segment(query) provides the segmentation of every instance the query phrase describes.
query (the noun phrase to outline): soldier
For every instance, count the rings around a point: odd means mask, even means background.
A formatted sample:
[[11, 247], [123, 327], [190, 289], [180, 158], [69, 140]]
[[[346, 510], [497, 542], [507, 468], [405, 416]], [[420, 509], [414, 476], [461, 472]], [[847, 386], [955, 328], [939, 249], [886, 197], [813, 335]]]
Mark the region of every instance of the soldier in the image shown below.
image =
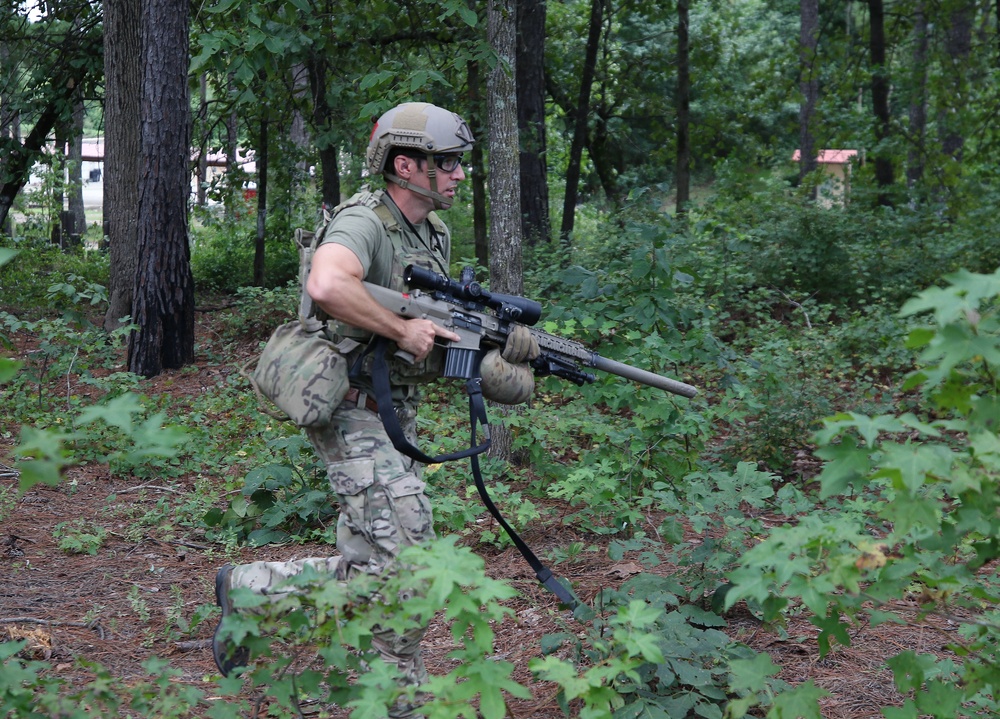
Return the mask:
[[[389, 364], [395, 410], [410, 442], [416, 442], [415, 425], [419, 385], [441, 375], [444, 342], [461, 338], [428, 320], [402, 318], [381, 307], [362, 286], [363, 281], [402, 291], [404, 267], [411, 264], [449, 275], [451, 234], [435, 213], [454, 204], [458, 184], [465, 179], [461, 155], [472, 148], [473, 136], [460, 116], [429, 103], [404, 103], [387, 112], [376, 122], [367, 151], [367, 166], [371, 177], [385, 176], [386, 191], [362, 192], [347, 203], [323, 229], [305, 288], [327, 321], [327, 333], [335, 343], [350, 338], [364, 346], [375, 334], [386, 338], [415, 359], [411, 365], [395, 359]], [[220, 568], [216, 580], [216, 596], [224, 617], [234, 610], [228, 593], [236, 586], [267, 594], [308, 565], [344, 581], [358, 573], [380, 574], [392, 570], [400, 549], [434, 538], [430, 505], [425, 495], [420, 466], [394, 449], [379, 419], [370, 372], [351, 379], [351, 388], [328, 425], [305, 430], [325, 466], [340, 509], [337, 533], [339, 556], [284, 562], [261, 562]], [[396, 665], [407, 684], [419, 684], [427, 677], [419, 651], [423, 628], [404, 633], [380, 632], [372, 644], [386, 662]], [[246, 648], [228, 644], [217, 628], [212, 653], [224, 676], [249, 660]], [[512, 354], [510, 340], [503, 355], [517, 364], [538, 353], [531, 335], [518, 337], [518, 351]], [[392, 718], [415, 717], [412, 705], [398, 704], [388, 712]], [[533, 383], [530, 372], [517, 374]]]

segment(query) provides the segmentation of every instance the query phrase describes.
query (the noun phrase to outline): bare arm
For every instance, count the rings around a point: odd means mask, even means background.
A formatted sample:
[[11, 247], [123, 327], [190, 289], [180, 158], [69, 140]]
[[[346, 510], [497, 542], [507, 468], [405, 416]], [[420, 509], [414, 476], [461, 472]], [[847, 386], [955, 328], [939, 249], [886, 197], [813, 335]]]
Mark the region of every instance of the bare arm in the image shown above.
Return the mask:
[[321, 244], [313, 256], [311, 270], [307, 283], [307, 292], [328, 315], [344, 323], [366, 330], [395, 341], [399, 348], [413, 355], [416, 361], [420, 361], [432, 350], [437, 336], [456, 342], [461, 337], [429, 320], [419, 319], [404, 319], [383, 308], [363, 286], [364, 268], [352, 249], [333, 243]]

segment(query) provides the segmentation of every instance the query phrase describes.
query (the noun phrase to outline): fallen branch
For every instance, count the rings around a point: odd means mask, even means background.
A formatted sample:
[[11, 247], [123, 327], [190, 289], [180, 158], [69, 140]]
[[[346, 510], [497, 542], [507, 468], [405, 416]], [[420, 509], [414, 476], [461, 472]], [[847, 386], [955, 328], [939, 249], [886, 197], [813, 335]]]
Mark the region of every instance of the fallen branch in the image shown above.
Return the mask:
[[183, 493], [178, 490], [149, 483], [116, 491], [115, 494], [121, 494], [144, 490], [145, 489], [152, 489], [179, 494]]
[[210, 647], [212, 643], [212, 639], [198, 639], [200, 640], [180, 641], [174, 642], [175, 647], [182, 651], [201, 650]]

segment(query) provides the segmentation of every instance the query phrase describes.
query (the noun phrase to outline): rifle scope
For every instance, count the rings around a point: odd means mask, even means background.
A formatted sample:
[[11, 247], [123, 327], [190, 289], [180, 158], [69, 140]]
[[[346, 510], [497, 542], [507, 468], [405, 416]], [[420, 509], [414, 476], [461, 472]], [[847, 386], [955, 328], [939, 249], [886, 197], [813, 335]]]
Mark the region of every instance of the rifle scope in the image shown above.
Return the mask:
[[493, 309], [502, 320], [511, 320], [527, 326], [533, 326], [540, 318], [542, 309], [541, 304], [533, 300], [517, 296], [490, 292], [484, 289], [476, 282], [471, 268], [464, 268], [460, 282], [446, 276], [414, 265], [408, 265], [404, 271], [404, 280], [410, 287], [428, 290], [441, 294], [442, 299], [483, 306]]

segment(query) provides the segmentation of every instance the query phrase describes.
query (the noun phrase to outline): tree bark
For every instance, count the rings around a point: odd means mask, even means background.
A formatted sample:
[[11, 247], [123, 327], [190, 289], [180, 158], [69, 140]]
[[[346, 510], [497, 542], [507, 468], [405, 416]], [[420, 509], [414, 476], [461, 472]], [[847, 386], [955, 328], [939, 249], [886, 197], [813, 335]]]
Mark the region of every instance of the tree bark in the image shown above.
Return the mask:
[[136, 245], [140, 148], [140, 106], [142, 78], [142, 27], [141, 0], [104, 0], [105, 120], [105, 150], [103, 178], [103, 217], [109, 253], [109, 305], [103, 326], [109, 332], [120, 326], [121, 319], [132, 314], [133, 293], [138, 264]]
[[[208, 162], [209, 140], [207, 136], [198, 142], [200, 150], [198, 154], [196, 204], [200, 207], [204, 207], [207, 200]], [[199, 83], [199, 93], [198, 126], [206, 131], [208, 112], [208, 91], [207, 74], [202, 74]]]
[[677, 63], [678, 71], [676, 104], [677, 120], [676, 197], [676, 215], [681, 218], [686, 214], [690, 196], [690, 169], [691, 159], [690, 136], [690, 92], [689, 25], [689, 0], [678, 0], [677, 49]]
[[[226, 126], [226, 172], [225, 213], [227, 221], [235, 221], [238, 207], [243, 207], [242, 183], [244, 176], [239, 165], [238, 153], [239, 149], [238, 136], [238, 116], [234, 108], [227, 117]], [[232, 88], [231, 78], [229, 84]]]
[[187, 85], [189, 4], [186, 0], [146, 0], [143, 16], [143, 46], [144, 52], [141, 113], [142, 172], [140, 177], [137, 234], [138, 267], [134, 292], [134, 320], [140, 327], [129, 337], [128, 370], [145, 377], [157, 376], [163, 369], [178, 368], [194, 361], [194, 290], [187, 231], [187, 204], [190, 193], [189, 157], [190, 149], [190, 110]]
[[545, 115], [545, 81], [544, 64], [546, 8], [545, 0], [517, 0], [517, 25], [518, 29], [516, 81], [518, 126], [520, 142], [520, 197], [522, 236], [530, 247], [541, 241], [548, 242], [551, 238], [547, 176]]
[[65, 206], [65, 196], [67, 156], [66, 152], [71, 122], [71, 116], [68, 121], [56, 126], [55, 143], [55, 152], [52, 158], [52, 166], [51, 170], [57, 181], [53, 183], [52, 208], [55, 214], [52, 222], [51, 235], [51, 243], [64, 248], [68, 239], [64, 240], [63, 213]]
[[908, 186], [912, 191], [923, 178], [926, 150], [927, 94], [927, 55], [929, 44], [927, 19], [922, 2], [916, 9], [913, 34], [914, 46], [912, 60], [912, 68], [909, 110], [908, 114], [910, 143], [906, 173]]
[[265, 249], [267, 206], [269, 143], [269, 120], [265, 117], [261, 119], [259, 147], [258, 146], [259, 157], [257, 163], [257, 214], [253, 277], [254, 286], [263, 287], [265, 282]]
[[74, 242], [82, 238], [86, 231], [86, 218], [83, 197], [82, 153], [85, 113], [83, 98], [78, 96], [76, 100], [73, 112], [73, 121], [67, 161], [68, 179], [68, 209], [72, 220], [74, 238], [65, 238]]
[[[799, 110], [799, 178], [800, 182], [817, 169], [817, 151], [813, 129], [813, 125], [819, 92], [817, 52], [819, 25], [819, 0], [800, 0], [800, 33], [799, 44], [801, 104]], [[815, 199], [816, 191], [814, 186], [811, 191], [811, 197]]]
[[291, 68], [294, 101], [288, 135], [289, 145], [294, 148], [295, 160], [290, 186], [290, 190], [287, 194], [288, 202], [288, 215], [298, 227], [303, 215], [307, 213], [315, 220], [316, 214], [302, 202], [309, 177], [309, 164], [308, 160], [312, 139], [301, 108], [310, 100], [308, 72], [305, 64], [297, 63]]
[[320, 193], [323, 204], [331, 210], [340, 203], [341, 189], [340, 185], [338, 144], [332, 139], [332, 115], [326, 93], [328, 62], [324, 55], [311, 57], [308, 66], [308, 73], [313, 110], [313, 125], [316, 130], [320, 172]]
[[961, 163], [964, 147], [964, 133], [961, 118], [963, 114], [961, 108], [968, 99], [967, 79], [968, 75], [968, 59], [971, 52], [972, 28], [972, 21], [975, 14], [975, 6], [964, 0], [960, 6], [954, 8], [949, 14], [949, 22], [945, 37], [945, 50], [949, 61], [950, 69], [946, 76], [950, 83], [950, 90], [947, 94], [947, 104], [941, 113], [940, 119], [942, 150], [947, 156]]
[[890, 84], [886, 55], [885, 17], [883, 0], [868, 0], [870, 16], [870, 54], [872, 78], [871, 83], [873, 111], [875, 118], [875, 132], [876, 144], [874, 161], [876, 182], [880, 190], [878, 198], [879, 204], [885, 206], [892, 205], [892, 198], [888, 191], [894, 183], [894, 169], [892, 159], [884, 144], [891, 136], [891, 119], [889, 102]]
[[574, 227], [583, 149], [586, 141], [591, 89], [596, 69], [598, 51], [603, 22], [604, 4], [605, 0], [591, 0], [591, 10], [588, 37], [578, 99], [574, 116], [574, 130], [566, 176], [566, 187], [560, 233], [561, 240], [568, 243]]
[[[487, 86], [487, 112], [489, 135], [490, 245], [490, 287], [492, 291], [518, 295], [523, 293], [521, 242], [519, 156], [515, 80], [516, 68], [516, 35], [515, 0], [489, 0], [487, 30], [490, 44], [499, 60], [490, 74]], [[506, 408], [497, 407], [501, 419], [492, 426], [491, 454], [506, 461], [512, 458], [512, 434], [501, 418], [509, 412]]]
[[489, 268], [490, 258], [487, 211], [485, 154], [483, 150], [483, 135], [485, 124], [482, 120], [484, 115], [483, 102], [481, 90], [482, 84], [479, 61], [470, 61], [468, 68], [469, 99], [471, 110], [469, 119], [470, 125], [474, 130], [474, 136], [480, 139], [473, 146], [471, 154], [473, 205], [473, 226], [476, 262], [480, 267]]

